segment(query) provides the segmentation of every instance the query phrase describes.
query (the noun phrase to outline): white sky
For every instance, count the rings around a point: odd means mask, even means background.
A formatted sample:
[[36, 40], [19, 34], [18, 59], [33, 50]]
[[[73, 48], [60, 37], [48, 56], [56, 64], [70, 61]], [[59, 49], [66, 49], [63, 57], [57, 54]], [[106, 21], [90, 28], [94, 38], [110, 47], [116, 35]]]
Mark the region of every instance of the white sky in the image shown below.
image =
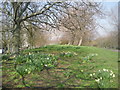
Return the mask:
[[100, 26], [97, 30], [101, 36], [105, 35], [110, 31], [114, 29], [114, 26], [111, 24], [112, 20], [111, 18], [112, 14], [110, 14], [109, 13], [112, 8], [114, 10], [114, 14], [117, 18], [118, 16], [118, 3], [116, 2], [102, 2], [103, 4], [104, 11], [107, 15], [108, 13], [109, 15], [105, 17], [107, 18], [99, 19], [97, 20], [103, 28], [100, 28]]

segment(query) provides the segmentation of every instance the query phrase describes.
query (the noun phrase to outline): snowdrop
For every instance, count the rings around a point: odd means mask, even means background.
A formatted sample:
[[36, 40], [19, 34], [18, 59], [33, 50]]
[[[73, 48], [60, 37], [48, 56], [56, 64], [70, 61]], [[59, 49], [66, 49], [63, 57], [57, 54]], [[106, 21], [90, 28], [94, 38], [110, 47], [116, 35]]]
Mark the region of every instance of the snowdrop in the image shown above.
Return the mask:
[[80, 71], [83, 72], [83, 70]]
[[46, 63], [45, 66], [47, 67]]
[[77, 55], [77, 53], [74, 53], [74, 55]]
[[102, 80], [102, 77], [99, 78]]
[[95, 73], [92, 74], [95, 75]]
[[113, 73], [112, 69], [110, 72]]
[[27, 71], [27, 69], [24, 70]]
[[99, 54], [94, 54], [97, 56]]
[[100, 79], [95, 79], [96, 82], [100, 82]]
[[111, 76], [114, 74], [110, 73]]
[[115, 74], [113, 74], [113, 77], [115, 77]]
[[103, 71], [107, 71], [108, 73], [108, 70], [107, 69], [103, 69]]
[[49, 58], [46, 59], [49, 60]]
[[91, 73], [90, 76], [93, 76]]
[[29, 54], [30, 55], [31, 55], [30, 51]]

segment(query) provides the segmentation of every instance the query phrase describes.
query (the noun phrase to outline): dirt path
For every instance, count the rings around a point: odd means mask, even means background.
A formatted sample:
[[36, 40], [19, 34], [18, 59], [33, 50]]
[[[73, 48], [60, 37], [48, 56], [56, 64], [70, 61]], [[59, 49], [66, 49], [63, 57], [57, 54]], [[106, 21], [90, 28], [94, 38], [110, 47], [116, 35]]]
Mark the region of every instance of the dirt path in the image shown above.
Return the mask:
[[105, 49], [110, 50], [114, 52], [120, 52], [120, 50], [113, 49], [109, 49], [105, 48]]
[[120, 50], [111, 50], [115, 52], [120, 52]]

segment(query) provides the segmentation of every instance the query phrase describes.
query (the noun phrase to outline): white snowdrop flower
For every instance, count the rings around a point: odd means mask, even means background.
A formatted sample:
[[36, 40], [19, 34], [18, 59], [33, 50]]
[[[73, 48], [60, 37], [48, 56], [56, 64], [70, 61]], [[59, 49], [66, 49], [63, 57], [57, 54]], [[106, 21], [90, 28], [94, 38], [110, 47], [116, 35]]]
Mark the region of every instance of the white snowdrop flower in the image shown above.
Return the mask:
[[99, 78], [102, 80], [102, 77]]
[[83, 72], [83, 70], [80, 71]]
[[30, 51], [29, 54], [30, 55], [31, 55]]
[[110, 72], [113, 73], [112, 69]]
[[110, 73], [111, 76], [114, 74]]
[[95, 75], [95, 73], [92, 74]]
[[49, 59], [48, 57], [47, 59]]
[[30, 71], [28, 71], [28, 74], [30, 74]]
[[27, 71], [27, 69], [24, 70]]
[[89, 75], [92, 76], [92, 74]]
[[13, 58], [17, 57], [15, 56], [14, 54]]
[[74, 55], [77, 55], [77, 53], [74, 53]]
[[94, 54], [97, 56], [99, 54]]
[[101, 71], [100, 69], [99, 72]]
[[106, 69], [107, 72], [110, 70]]
[[47, 66], [46, 64], [45, 66]]
[[113, 77], [115, 77], [115, 74], [113, 74]]
[[106, 71], [106, 69], [103, 69], [103, 71]]
[[99, 82], [101, 80], [99, 79], [95, 79], [96, 82]]

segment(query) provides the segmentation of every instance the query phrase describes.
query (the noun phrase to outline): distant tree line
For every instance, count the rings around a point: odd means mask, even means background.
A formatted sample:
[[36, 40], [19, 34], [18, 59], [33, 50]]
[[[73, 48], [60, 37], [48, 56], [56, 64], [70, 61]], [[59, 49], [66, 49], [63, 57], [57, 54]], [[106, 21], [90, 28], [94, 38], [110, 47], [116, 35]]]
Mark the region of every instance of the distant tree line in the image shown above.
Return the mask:
[[113, 31], [109, 32], [106, 36], [97, 38], [94, 42], [97, 42], [93, 45], [97, 45], [95, 46], [104, 48], [113, 49], [120, 49], [118, 43], [118, 31], [114, 30], [116, 31]]
[[117, 16], [119, 12], [117, 12], [116, 8], [117, 10], [117, 7], [113, 7], [108, 14], [109, 19], [109, 23], [113, 28], [112, 29], [114, 30], [108, 30], [107, 34], [104, 36], [97, 38], [94, 42], [95, 45], [99, 47], [107, 48], [112, 49], [120, 49], [119, 42], [119, 36], [118, 31], [119, 33], [118, 26], [118, 16]]

